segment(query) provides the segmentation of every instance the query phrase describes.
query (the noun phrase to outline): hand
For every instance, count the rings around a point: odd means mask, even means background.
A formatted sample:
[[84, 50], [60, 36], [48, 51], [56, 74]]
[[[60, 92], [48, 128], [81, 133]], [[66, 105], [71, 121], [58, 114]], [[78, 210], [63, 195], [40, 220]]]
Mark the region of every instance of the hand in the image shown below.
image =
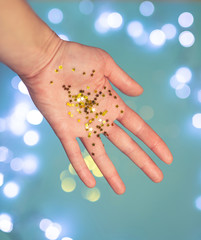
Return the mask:
[[60, 140], [75, 170], [83, 182], [89, 187], [95, 187], [95, 179], [87, 167], [83, 158], [76, 138], [79, 137], [91, 156], [110, 185], [117, 194], [122, 194], [125, 190], [125, 186], [113, 164], [106, 153], [99, 134], [103, 134], [124, 153], [154, 182], [160, 182], [163, 177], [162, 172], [146, 153], [142, 150], [130, 136], [117, 125], [113, 121], [117, 120], [141, 140], [163, 161], [169, 165], [172, 161], [172, 156], [167, 146], [162, 140], [143, 120], [139, 115], [129, 108], [112, 88], [110, 82], [127, 95], [134, 96], [140, 95], [143, 91], [142, 87], [125, 73], [113, 60], [110, 55], [100, 49], [86, 46], [76, 43], [63, 41], [60, 47], [55, 55], [47, 65], [36, 75], [28, 78], [22, 77], [25, 83], [35, 104], [47, 120]]

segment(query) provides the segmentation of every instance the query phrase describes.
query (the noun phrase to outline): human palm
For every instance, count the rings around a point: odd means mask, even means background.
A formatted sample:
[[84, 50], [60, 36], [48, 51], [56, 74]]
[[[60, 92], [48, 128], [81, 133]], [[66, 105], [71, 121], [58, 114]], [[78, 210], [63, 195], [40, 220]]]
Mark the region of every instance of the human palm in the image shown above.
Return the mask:
[[146, 153], [137, 145], [127, 133], [113, 122], [117, 120], [146, 144], [162, 160], [168, 164], [172, 162], [172, 156], [166, 145], [162, 140], [133, 110], [128, 107], [113, 89], [109, 82], [111, 82], [124, 93], [131, 96], [136, 96], [141, 94], [143, 90], [141, 86], [128, 76], [121, 68], [117, 66], [113, 60], [107, 53], [100, 49], [94, 48], [71, 42], [63, 42], [55, 55], [47, 65], [35, 76], [28, 79], [23, 79], [29, 90], [31, 96], [34, 102], [51, 126], [60, 140], [74, 168], [81, 179], [89, 188], [95, 186], [95, 179], [87, 167], [81, 153], [76, 138], [79, 137], [91, 156], [110, 185], [117, 194], [121, 194], [125, 191], [125, 187], [112, 162], [107, 155], [99, 135], [103, 134], [115, 145], [123, 152], [155, 182], [160, 182], [163, 177], [162, 172]]

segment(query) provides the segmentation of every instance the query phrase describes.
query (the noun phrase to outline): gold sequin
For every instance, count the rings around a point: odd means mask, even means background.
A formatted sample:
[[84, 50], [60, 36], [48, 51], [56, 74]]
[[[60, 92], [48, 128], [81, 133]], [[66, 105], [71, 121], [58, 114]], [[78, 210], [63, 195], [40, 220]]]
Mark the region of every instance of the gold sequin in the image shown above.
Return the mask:
[[73, 73], [75, 70], [75, 68], [72, 68]]
[[60, 71], [57, 69], [55, 69], [55, 72], [58, 73]]
[[50, 81], [50, 84], [53, 84], [53, 81]]
[[62, 69], [64, 67], [61, 65], [60, 64], [59, 69]]

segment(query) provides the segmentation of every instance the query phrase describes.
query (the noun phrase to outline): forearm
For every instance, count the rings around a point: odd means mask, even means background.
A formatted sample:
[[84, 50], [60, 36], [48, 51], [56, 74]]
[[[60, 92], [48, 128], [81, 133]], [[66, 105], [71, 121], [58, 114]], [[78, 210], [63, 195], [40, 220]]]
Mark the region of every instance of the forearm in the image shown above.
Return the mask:
[[60, 39], [34, 12], [26, 2], [25, 0], [0, 0], [0, 57], [0, 61], [7, 65], [19, 75], [29, 77], [34, 75], [47, 64], [51, 57], [53, 56], [60, 44]]

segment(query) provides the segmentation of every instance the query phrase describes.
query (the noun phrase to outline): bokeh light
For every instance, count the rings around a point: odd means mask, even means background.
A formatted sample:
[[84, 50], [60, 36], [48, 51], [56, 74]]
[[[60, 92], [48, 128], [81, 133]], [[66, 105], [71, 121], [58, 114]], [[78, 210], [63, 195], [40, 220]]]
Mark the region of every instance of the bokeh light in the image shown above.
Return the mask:
[[20, 189], [18, 184], [14, 182], [9, 182], [5, 184], [3, 190], [4, 195], [9, 198], [13, 198], [16, 197], [19, 193], [19, 191]]
[[23, 135], [25, 132], [27, 128], [27, 126], [25, 122], [26, 116], [30, 108], [29, 104], [25, 102], [21, 102], [16, 105], [14, 110], [10, 117], [8, 117], [8, 128], [13, 134], [18, 135]]
[[201, 128], [201, 113], [196, 113], [192, 118], [192, 125], [196, 128]]
[[197, 93], [197, 97], [199, 102], [201, 103], [201, 91], [200, 89]]
[[73, 175], [77, 175], [77, 174], [71, 163], [70, 163], [68, 168], [70, 173]]
[[23, 162], [23, 164], [22, 169], [25, 174], [31, 174], [35, 173], [38, 168], [38, 160], [35, 156], [31, 155], [24, 157]]
[[20, 158], [15, 158], [11, 160], [10, 165], [11, 169], [14, 171], [21, 171], [23, 167], [23, 160]]
[[0, 173], [0, 188], [4, 183], [4, 174], [2, 173]]
[[87, 190], [83, 192], [83, 197], [89, 201], [91, 202], [95, 202], [99, 200], [101, 195], [100, 190], [96, 187], [95, 187], [91, 189], [85, 189]]
[[7, 233], [11, 232], [13, 230], [13, 226], [12, 219], [10, 216], [10, 215], [3, 213], [4, 214], [0, 214], [0, 230]]
[[29, 95], [28, 89], [27, 88], [23, 82], [21, 80], [18, 85], [18, 90], [22, 93], [26, 95]]
[[149, 38], [151, 43], [155, 46], [159, 46], [157, 47], [164, 45], [164, 44], [166, 40], [166, 38], [164, 32], [158, 29], [154, 30], [150, 33], [150, 34]]
[[62, 40], [69, 41], [69, 39], [67, 35], [63, 34], [60, 34], [58, 35]]
[[107, 19], [110, 13], [108, 12], [103, 12], [98, 18], [95, 22], [95, 25], [94, 25], [97, 32], [102, 33], [106, 33], [110, 28], [108, 24], [108, 23]]
[[18, 89], [18, 86], [21, 81], [20, 77], [18, 75], [14, 76], [11, 80], [11, 84], [14, 89]]
[[183, 99], [184, 99], [188, 98], [191, 92], [190, 87], [188, 85], [184, 84], [179, 84], [176, 88], [175, 92], [178, 98]]
[[145, 1], [141, 3], [139, 9], [139, 10], [142, 15], [147, 17], [152, 15], [154, 11], [154, 6], [152, 2], [148, 1]]
[[170, 79], [170, 86], [175, 89], [181, 84], [178, 80], [174, 74]]
[[103, 177], [103, 175], [98, 167], [96, 166], [97, 167], [93, 168], [92, 172], [94, 176], [99, 177]]
[[89, 170], [93, 170], [96, 166], [95, 162], [94, 161], [90, 155], [89, 154], [85, 156], [84, 159], [86, 164], [89, 169]]
[[183, 31], [179, 36], [179, 40], [180, 44], [184, 47], [190, 47], [194, 44], [195, 40], [195, 38], [193, 34], [191, 33], [193, 32], [187, 31]]
[[9, 155], [9, 149], [8, 148], [4, 146], [0, 146], [0, 162], [5, 162], [7, 159]]
[[193, 24], [194, 20], [194, 19], [193, 15], [189, 12], [183, 12], [183, 13], [179, 15], [178, 20], [178, 22], [180, 26], [185, 28], [189, 27]]
[[33, 125], [39, 125], [43, 120], [43, 115], [37, 110], [32, 110], [28, 112], [26, 118], [29, 123]]
[[145, 120], [149, 120], [153, 118], [154, 114], [154, 111], [152, 107], [150, 106], [145, 105], [141, 107], [139, 111], [140, 116]]
[[143, 27], [142, 23], [138, 21], [133, 21], [129, 23], [127, 27], [127, 31], [129, 35], [130, 36], [134, 38], [137, 38], [141, 36], [144, 30]]
[[30, 130], [31, 131], [27, 131], [24, 135], [23, 140], [24, 138], [24, 143], [29, 146], [33, 146], [37, 144], [39, 140], [39, 135], [36, 131]]
[[6, 120], [2, 118], [0, 118], [0, 133], [5, 131], [6, 129]]
[[67, 192], [71, 192], [74, 191], [75, 187], [76, 189], [76, 183], [74, 179], [70, 177], [66, 177], [68, 178], [63, 179], [61, 183], [61, 187], [63, 191]]
[[51, 9], [48, 13], [48, 18], [51, 23], [56, 24], [60, 24], [58, 23], [62, 22], [63, 18], [63, 13], [60, 9], [56, 8]]
[[92, 13], [94, 6], [92, 1], [88, 0], [82, 0], [79, 5], [80, 12], [86, 15], [90, 14], [91, 13]]
[[192, 71], [187, 67], [180, 67], [176, 72], [176, 77], [178, 82], [182, 83], [186, 83], [190, 81], [192, 77]]
[[116, 29], [121, 27], [122, 23], [123, 23], [123, 19], [121, 15], [122, 14], [120, 14], [117, 12], [112, 12], [114, 13], [110, 13], [107, 18], [107, 20], [109, 27]]
[[161, 30], [164, 32], [166, 39], [173, 39], [176, 35], [177, 31], [175, 26], [172, 24], [166, 24], [162, 26]]
[[49, 219], [45, 219], [47, 218], [43, 219], [40, 221], [40, 222], [39, 226], [42, 231], [46, 231], [46, 230], [52, 223], [53, 222]]
[[60, 225], [56, 223], [53, 223], [51, 224], [46, 228], [45, 233], [46, 238], [50, 240], [56, 240], [59, 236], [61, 232], [61, 227]]
[[195, 204], [197, 209], [200, 210], [201, 210], [201, 196], [200, 196], [196, 199]]

